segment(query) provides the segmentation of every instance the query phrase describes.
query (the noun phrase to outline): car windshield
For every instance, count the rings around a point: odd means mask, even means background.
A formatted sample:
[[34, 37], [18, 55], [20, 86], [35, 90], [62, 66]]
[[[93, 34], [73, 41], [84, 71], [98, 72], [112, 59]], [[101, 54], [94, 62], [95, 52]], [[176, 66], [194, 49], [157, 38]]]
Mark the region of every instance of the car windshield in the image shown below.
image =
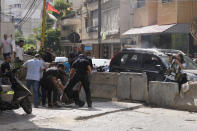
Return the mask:
[[[186, 65], [185, 69], [188, 70], [186, 69], [191, 70], [197, 70], [197, 64], [195, 62], [194, 63], [192, 59], [187, 56], [184, 56], [184, 58]], [[162, 56], [160, 57], [167, 67], [169, 66], [169, 60], [168, 62], [169, 58], [168, 56]]]

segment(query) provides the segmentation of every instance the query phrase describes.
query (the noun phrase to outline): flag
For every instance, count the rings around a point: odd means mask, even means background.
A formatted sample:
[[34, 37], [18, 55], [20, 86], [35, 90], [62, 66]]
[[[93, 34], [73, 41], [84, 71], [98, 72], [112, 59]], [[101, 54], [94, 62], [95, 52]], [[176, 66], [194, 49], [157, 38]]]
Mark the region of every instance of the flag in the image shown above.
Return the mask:
[[59, 14], [61, 13], [50, 4], [47, 2], [47, 5], [46, 10], [56, 12], [58, 14]]

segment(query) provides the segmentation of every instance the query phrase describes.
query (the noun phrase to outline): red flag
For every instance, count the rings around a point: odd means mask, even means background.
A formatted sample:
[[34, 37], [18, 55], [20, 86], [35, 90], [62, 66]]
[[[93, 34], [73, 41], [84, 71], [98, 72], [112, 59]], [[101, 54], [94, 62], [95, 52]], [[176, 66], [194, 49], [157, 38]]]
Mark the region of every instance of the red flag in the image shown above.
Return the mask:
[[58, 14], [59, 14], [61, 13], [50, 4], [47, 2], [47, 5], [46, 10], [56, 12]]

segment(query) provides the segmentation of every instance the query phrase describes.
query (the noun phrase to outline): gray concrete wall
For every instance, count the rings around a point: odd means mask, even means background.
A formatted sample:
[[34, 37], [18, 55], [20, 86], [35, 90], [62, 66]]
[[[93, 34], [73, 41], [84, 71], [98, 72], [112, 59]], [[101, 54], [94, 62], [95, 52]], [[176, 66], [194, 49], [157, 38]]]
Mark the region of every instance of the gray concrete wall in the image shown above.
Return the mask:
[[128, 99], [136, 101], [146, 101], [148, 100], [148, 96], [147, 81], [147, 77], [145, 73], [144, 74], [140, 73], [120, 73], [120, 74], [118, 82], [117, 95], [118, 99]]
[[100, 73], [96, 72], [92, 74], [91, 79], [90, 85], [92, 96], [93, 97], [104, 98], [108, 99], [112, 99], [112, 98], [116, 97], [116, 92], [118, 83], [118, 79], [119, 73]]
[[147, 77], [145, 73], [101, 73], [97, 72], [92, 74], [90, 88], [91, 86], [92, 97], [111, 99], [115, 98], [119, 100], [124, 100], [141, 101], [154, 105], [161, 107], [170, 108], [181, 110], [197, 111], [197, 82], [190, 82], [189, 85], [190, 89], [186, 92], [181, 91], [180, 95], [178, 89], [178, 85], [177, 83], [169, 82], [158, 82], [160, 81], [149, 82], [149, 86], [147, 83]]
[[172, 83], [168, 82], [168, 83], [163, 82], [159, 82], [155, 81], [156, 82], [150, 82], [149, 85], [149, 100], [150, 104], [153, 104], [158, 106], [167, 107], [173, 107], [175, 98], [177, 94], [178, 95], [179, 94], [178, 89], [178, 84], [176, 83]]
[[162, 107], [166, 107], [180, 110], [197, 111], [197, 82], [193, 82], [189, 83], [189, 87], [190, 87], [188, 91], [184, 93], [182, 90], [180, 95], [178, 89], [178, 85], [177, 83], [173, 83], [155, 82], [150, 82], [149, 87], [149, 103], [152, 104]]
[[110, 99], [116, 98], [122, 100], [129, 100], [144, 101], [148, 100], [147, 82], [147, 78], [146, 74], [136, 73], [99, 73], [97, 72], [92, 74], [90, 88], [91, 88], [92, 96], [93, 97], [105, 98]]

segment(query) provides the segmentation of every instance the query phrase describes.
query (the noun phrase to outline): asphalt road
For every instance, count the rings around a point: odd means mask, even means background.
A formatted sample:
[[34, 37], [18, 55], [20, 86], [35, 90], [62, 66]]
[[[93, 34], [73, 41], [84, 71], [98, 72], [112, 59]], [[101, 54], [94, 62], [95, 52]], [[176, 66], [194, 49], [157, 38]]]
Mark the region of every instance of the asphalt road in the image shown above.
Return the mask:
[[197, 113], [184, 111], [179, 111], [167, 109], [147, 107], [141, 104], [135, 103], [113, 102], [94, 102], [93, 107], [95, 108], [89, 109], [85, 106], [84, 108], [77, 108], [73, 105], [62, 108], [56, 109], [50, 109], [46, 108], [34, 109], [32, 115], [26, 115], [22, 109], [14, 111], [0, 112], [0, 131], [197, 131]]

